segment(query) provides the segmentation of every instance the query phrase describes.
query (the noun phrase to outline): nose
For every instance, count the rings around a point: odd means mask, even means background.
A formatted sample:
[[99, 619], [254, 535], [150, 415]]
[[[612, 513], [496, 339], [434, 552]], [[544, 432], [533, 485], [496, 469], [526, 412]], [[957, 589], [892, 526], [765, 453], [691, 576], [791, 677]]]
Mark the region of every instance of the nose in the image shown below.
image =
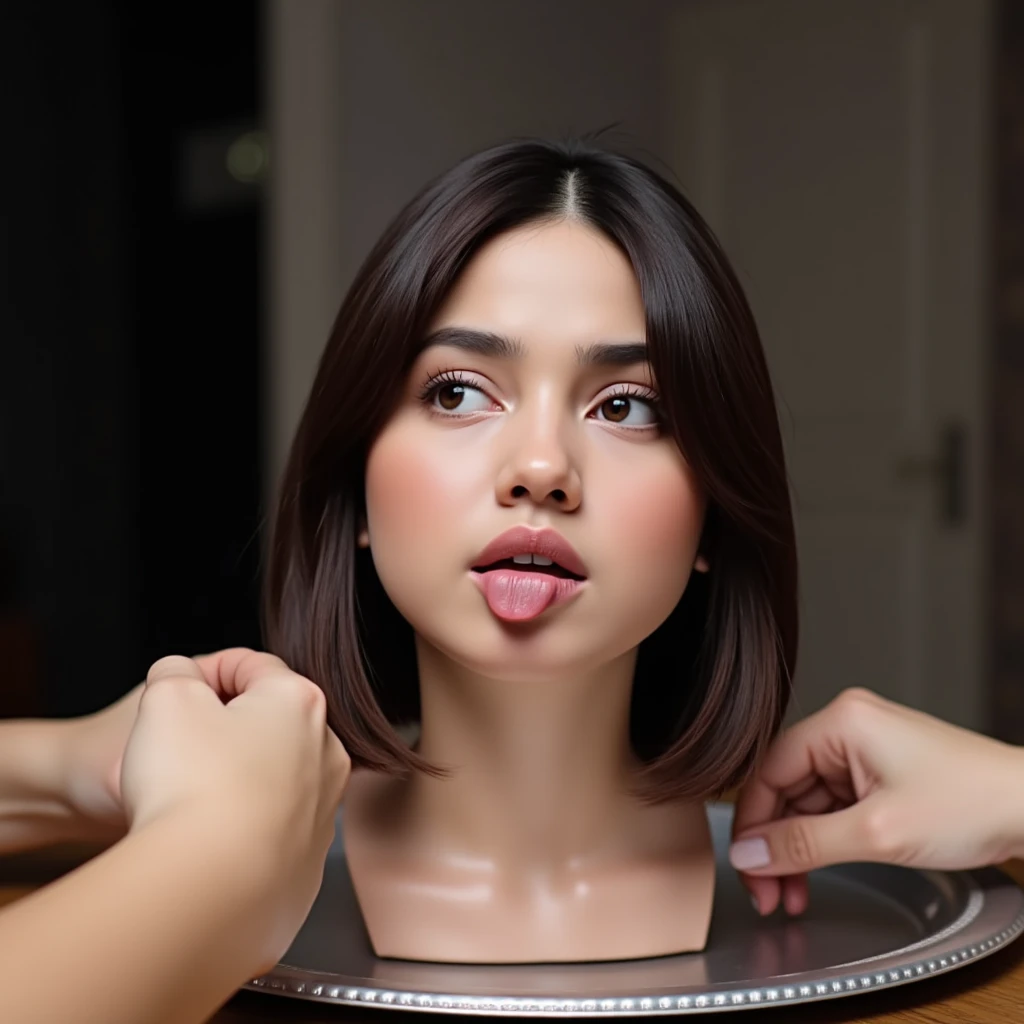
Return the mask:
[[579, 471], [566, 445], [558, 436], [554, 426], [546, 427], [540, 423], [535, 423], [525, 436], [515, 442], [496, 479], [496, 496], [502, 505], [514, 505], [522, 501], [530, 501], [538, 505], [546, 505], [568, 512], [578, 509], [582, 500], [582, 485]]

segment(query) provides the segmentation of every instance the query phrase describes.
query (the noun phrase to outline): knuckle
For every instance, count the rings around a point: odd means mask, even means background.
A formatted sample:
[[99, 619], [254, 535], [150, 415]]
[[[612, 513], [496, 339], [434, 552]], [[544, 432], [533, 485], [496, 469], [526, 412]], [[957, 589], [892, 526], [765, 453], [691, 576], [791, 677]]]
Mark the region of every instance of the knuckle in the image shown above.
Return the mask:
[[876, 695], [868, 689], [863, 687], [850, 687], [843, 690], [836, 699], [837, 704], [843, 706], [859, 706], [866, 703], [872, 703], [877, 699]]
[[179, 707], [186, 698], [186, 694], [191, 694], [190, 679], [174, 676], [165, 676], [148, 683], [140, 697], [139, 705], [140, 709], [144, 706], [151, 708], [160, 707], [165, 713], [174, 707]]
[[281, 669], [287, 671], [291, 671], [290, 666], [288, 666], [282, 658], [270, 652], [246, 648], [239, 648], [238, 650], [244, 652], [243, 657], [254, 661], [263, 666], [267, 666]]
[[351, 757], [345, 747], [334, 733], [328, 729], [327, 733], [328, 763], [346, 780], [352, 769], [352, 762]]
[[898, 861], [903, 843], [898, 823], [893, 814], [886, 807], [872, 807], [863, 814], [861, 822], [861, 838], [865, 848], [881, 860]]
[[168, 655], [159, 659], [151, 665], [147, 673], [147, 682], [153, 682], [172, 674], [191, 674], [195, 667], [193, 660], [187, 656], [179, 655]]
[[285, 673], [275, 677], [275, 682], [281, 699], [291, 708], [292, 712], [311, 724], [313, 728], [321, 730], [327, 727], [328, 711], [328, 703], [324, 691], [310, 680], [287, 669]]
[[213, 652], [224, 656], [229, 655], [238, 654], [247, 655], [255, 653], [254, 649], [243, 646], [236, 647], [230, 647], [218, 650], [217, 652]]
[[786, 830], [784, 845], [784, 853], [788, 862], [799, 870], [810, 870], [817, 862], [817, 845], [810, 829], [804, 821], [794, 819]]
[[327, 711], [327, 700], [324, 691], [312, 681], [296, 675], [296, 679], [300, 680], [302, 685], [301, 692], [307, 708], [313, 712], [320, 718], [326, 719]]
[[843, 691], [835, 700], [833, 705], [835, 714], [843, 724], [856, 725], [863, 722], [868, 718], [874, 715], [878, 707], [876, 695], [870, 691], [863, 688], [850, 688]]

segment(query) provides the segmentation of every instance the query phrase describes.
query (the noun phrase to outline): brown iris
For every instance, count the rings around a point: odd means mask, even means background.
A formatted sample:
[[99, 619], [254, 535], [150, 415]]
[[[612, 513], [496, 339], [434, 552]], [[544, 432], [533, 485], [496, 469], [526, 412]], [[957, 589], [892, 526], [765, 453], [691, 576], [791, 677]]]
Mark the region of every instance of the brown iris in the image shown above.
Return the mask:
[[620, 396], [609, 399], [602, 403], [601, 408], [606, 419], [612, 422], [621, 422], [627, 417], [630, 411], [631, 404], [629, 398]]
[[450, 411], [456, 409], [461, 403], [467, 388], [461, 384], [452, 384], [445, 385], [438, 390], [437, 396], [442, 407]]

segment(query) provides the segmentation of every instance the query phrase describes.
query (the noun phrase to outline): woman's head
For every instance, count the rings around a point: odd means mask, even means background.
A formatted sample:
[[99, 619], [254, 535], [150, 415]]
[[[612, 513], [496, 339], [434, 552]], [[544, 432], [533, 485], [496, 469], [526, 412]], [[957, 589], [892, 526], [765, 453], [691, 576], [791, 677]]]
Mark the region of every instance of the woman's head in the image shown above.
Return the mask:
[[[634, 746], [648, 764], [644, 785], [650, 798], [705, 796], [737, 783], [780, 724], [796, 647], [796, 562], [788, 490], [773, 396], [755, 326], [733, 273], [698, 215], [670, 185], [635, 161], [582, 144], [506, 144], [467, 159], [428, 187], [400, 213], [367, 259], [342, 306], [296, 437], [283, 482], [266, 588], [267, 647], [326, 688], [336, 729], [355, 763], [384, 770], [423, 766], [389, 724], [418, 713], [412, 631], [452, 660], [494, 679], [550, 681], [637, 653], [631, 725]], [[581, 555], [587, 580], [564, 602], [545, 603], [564, 585], [540, 585], [533, 609], [509, 599], [507, 574], [479, 574], [481, 550], [496, 536], [517, 525], [557, 530]]]

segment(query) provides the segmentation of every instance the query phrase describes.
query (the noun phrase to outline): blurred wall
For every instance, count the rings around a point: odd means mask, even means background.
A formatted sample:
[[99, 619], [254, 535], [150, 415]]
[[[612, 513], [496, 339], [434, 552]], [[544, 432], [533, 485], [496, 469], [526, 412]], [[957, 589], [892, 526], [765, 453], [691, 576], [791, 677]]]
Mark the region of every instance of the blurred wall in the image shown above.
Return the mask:
[[[619, 143], [658, 163], [672, 152], [662, 54], [671, 12], [687, 0], [644, 0], [630, 4], [577, 0], [474, 3], [470, 0], [339, 2], [332, 0], [265, 0], [268, 81], [267, 104], [273, 149], [268, 225], [269, 341], [267, 357], [266, 495], [270, 499], [337, 307], [357, 267], [391, 215], [432, 175], [482, 145], [522, 133], [554, 135], [591, 130], [620, 121]], [[992, 214], [997, 233], [991, 456], [993, 508], [988, 605], [991, 623], [989, 649], [992, 721], [998, 733], [1024, 743], [1024, 395], [1024, 24], [1024, 0], [997, 0], [998, 63], [997, 186]]]
[[1002, 0], [997, 24], [996, 57], [997, 90], [995, 166], [996, 176], [993, 216], [994, 258], [994, 337], [992, 486], [991, 641], [992, 718], [996, 734], [1005, 740], [1024, 744], [1024, 0]]
[[663, 32], [674, 0], [636, 0], [629, 4], [602, 4], [587, 0], [521, 0], [513, 2], [375, 0], [371, 3], [342, 3], [331, 0], [268, 0], [266, 31], [268, 50], [268, 110], [273, 150], [269, 245], [271, 290], [268, 486], [276, 481], [330, 327], [347, 285], [387, 221], [429, 178], [475, 150], [515, 135], [564, 135], [595, 130], [618, 121], [619, 130], [612, 140], [654, 160], [665, 159]]

